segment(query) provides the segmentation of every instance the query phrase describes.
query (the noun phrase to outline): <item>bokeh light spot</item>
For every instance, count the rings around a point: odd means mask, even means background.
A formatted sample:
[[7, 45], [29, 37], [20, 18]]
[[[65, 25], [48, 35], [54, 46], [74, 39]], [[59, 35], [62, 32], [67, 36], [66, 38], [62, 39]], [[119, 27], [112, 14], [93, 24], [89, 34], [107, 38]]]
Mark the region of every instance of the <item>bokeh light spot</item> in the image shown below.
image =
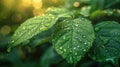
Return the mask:
[[0, 30], [0, 32], [4, 35], [8, 35], [11, 31], [11, 30], [10, 26], [6, 25], [4, 25]]

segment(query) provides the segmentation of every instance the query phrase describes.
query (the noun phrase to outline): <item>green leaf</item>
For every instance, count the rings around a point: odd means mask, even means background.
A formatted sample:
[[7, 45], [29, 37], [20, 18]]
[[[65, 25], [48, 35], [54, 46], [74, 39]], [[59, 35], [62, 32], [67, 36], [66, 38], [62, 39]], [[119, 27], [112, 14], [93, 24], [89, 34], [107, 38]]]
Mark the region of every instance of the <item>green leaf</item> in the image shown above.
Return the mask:
[[[41, 16], [36, 17], [29, 19], [22, 24], [21, 25], [15, 32], [11, 39], [10, 45], [9, 46], [8, 50], [9, 52], [11, 48], [16, 46], [21, 43], [26, 41], [27, 40], [31, 38], [39, 33], [41, 33], [45, 31], [46, 31], [52, 27], [57, 23], [55, 22], [59, 22], [59, 20], [57, 19], [62, 18], [71, 17], [72, 13], [66, 9], [64, 8], [48, 8], [50, 9], [46, 10], [46, 14], [45, 14]], [[42, 40], [44, 40], [43, 38]]]
[[105, 21], [100, 23], [96, 25], [95, 24], [95, 29], [96, 37], [93, 47], [90, 52], [90, 57], [94, 60], [102, 62], [111, 61], [112, 62], [116, 62], [116, 58], [117, 59], [117, 61], [120, 56], [120, 48], [119, 50], [120, 46], [120, 24], [116, 22], [112, 21]]
[[56, 8], [58, 7], [51, 7], [47, 9], [45, 13], [48, 14], [58, 15], [61, 14], [68, 12], [69, 11], [65, 8], [61, 7]]
[[10, 45], [9, 46], [8, 50], [9, 52], [11, 48], [16, 46], [21, 43], [31, 38], [39, 33], [40, 33], [49, 29], [54, 25], [58, 18], [58, 17], [51, 14], [44, 14], [46, 15], [36, 17], [29, 19], [22, 24], [21, 25], [15, 32], [11, 39]]
[[47, 9], [45, 13], [47, 14], [51, 14], [56, 15], [60, 17], [71, 17], [72, 13], [73, 12], [71, 12], [65, 8], [61, 7], [55, 8], [57, 7], [51, 7]]
[[80, 11], [80, 14], [86, 17], [88, 17], [90, 15], [90, 11], [91, 7], [89, 6], [84, 6], [86, 7], [82, 7]]
[[59, 23], [53, 35], [53, 38], [52, 42], [54, 47], [58, 53], [62, 55], [62, 57], [66, 59], [69, 63], [74, 63], [74, 64], [78, 62], [81, 58], [82, 57], [83, 57], [86, 52], [88, 52], [89, 49], [92, 45], [92, 43], [94, 39], [94, 33], [93, 28], [90, 21], [84, 18], [80, 17], [81, 18], [73, 19], [67, 19], [62, 22]]

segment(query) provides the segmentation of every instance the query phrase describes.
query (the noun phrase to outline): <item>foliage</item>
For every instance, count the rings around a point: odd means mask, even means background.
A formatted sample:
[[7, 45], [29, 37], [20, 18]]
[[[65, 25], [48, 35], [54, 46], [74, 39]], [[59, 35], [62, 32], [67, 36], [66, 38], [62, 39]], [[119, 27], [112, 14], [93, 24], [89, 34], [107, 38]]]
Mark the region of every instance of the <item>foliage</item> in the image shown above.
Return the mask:
[[[22, 57], [24, 61], [24, 59], [26, 55], [23, 54], [26, 52], [30, 52], [29, 56], [33, 55], [34, 51], [38, 52], [39, 56], [39, 63], [30, 61], [30, 63], [26, 64], [26, 66], [30, 66], [28, 65], [39, 67], [37, 66], [46, 67], [71, 67], [75, 66], [79, 67], [88, 67], [93, 65], [91, 64], [104, 63], [108, 64], [112, 67], [113, 66], [119, 67], [120, 49], [120, 21], [120, 11], [119, 7], [115, 7], [120, 4], [120, 0], [84, 0], [66, 0], [64, 6], [56, 7], [49, 7], [45, 12], [43, 15], [38, 16], [28, 19], [19, 26], [12, 36], [9, 41], [9, 39], [6, 40], [10, 42], [9, 43], [7, 51], [11, 53], [10, 54], [6, 56], [8, 60], [15, 64], [14, 66], [16, 66], [21, 67], [23, 64], [22, 60], [19, 58]], [[15, 51], [15, 59], [17, 60], [15, 61], [11, 61], [11, 54], [14, 54]], [[16, 53], [19, 52], [20, 56]], [[88, 62], [88, 59], [92, 61]], [[20, 62], [16, 64], [16, 61]], [[85, 65], [81, 64], [85, 62]], [[25, 46], [26, 47], [21, 47], [21, 46]], [[38, 47], [39, 45], [39, 48], [35, 48]], [[20, 64], [21, 66], [18, 65]]]

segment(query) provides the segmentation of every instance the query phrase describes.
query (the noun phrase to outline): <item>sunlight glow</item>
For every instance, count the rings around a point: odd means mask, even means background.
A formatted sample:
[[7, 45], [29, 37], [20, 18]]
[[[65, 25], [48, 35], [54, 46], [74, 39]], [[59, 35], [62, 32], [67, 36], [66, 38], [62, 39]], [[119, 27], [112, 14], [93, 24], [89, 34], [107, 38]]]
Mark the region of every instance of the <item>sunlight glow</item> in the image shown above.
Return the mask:
[[22, 4], [24, 7], [28, 7], [32, 4], [32, 0], [22, 0]]
[[34, 9], [40, 9], [42, 6], [42, 0], [33, 0], [33, 5]]

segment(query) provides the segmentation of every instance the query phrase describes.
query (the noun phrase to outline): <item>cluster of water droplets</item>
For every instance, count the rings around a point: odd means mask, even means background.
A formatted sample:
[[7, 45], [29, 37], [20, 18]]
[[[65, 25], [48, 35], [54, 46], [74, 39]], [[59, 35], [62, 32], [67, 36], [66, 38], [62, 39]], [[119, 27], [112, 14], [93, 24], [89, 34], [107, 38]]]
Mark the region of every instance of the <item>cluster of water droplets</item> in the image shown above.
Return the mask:
[[[88, 25], [87, 24], [82, 22], [84, 21], [89, 23], [90, 24], [88, 21], [89, 20], [87, 20], [83, 18], [80, 19], [76, 19], [74, 20], [68, 19], [70, 20], [64, 20], [61, 24], [60, 22], [61, 26], [60, 24], [61, 28], [60, 26], [61, 30], [60, 28], [59, 31], [56, 31], [60, 34], [54, 34], [59, 38], [55, 38], [60, 40], [54, 45], [56, 45], [58, 53], [59, 53], [70, 62], [79, 61], [88, 50], [91, 46], [91, 40], [87, 39], [88, 37], [88, 35], [83, 33], [87, 33], [90, 34], [85, 30], [83, 30], [84, 28], [87, 29], [84, 27]], [[65, 41], [68, 42], [70, 43], [64, 43]], [[68, 34], [70, 35], [65, 35]], [[66, 56], [67, 53], [67, 58]], [[61, 32], [62, 30], [62, 34]]]

